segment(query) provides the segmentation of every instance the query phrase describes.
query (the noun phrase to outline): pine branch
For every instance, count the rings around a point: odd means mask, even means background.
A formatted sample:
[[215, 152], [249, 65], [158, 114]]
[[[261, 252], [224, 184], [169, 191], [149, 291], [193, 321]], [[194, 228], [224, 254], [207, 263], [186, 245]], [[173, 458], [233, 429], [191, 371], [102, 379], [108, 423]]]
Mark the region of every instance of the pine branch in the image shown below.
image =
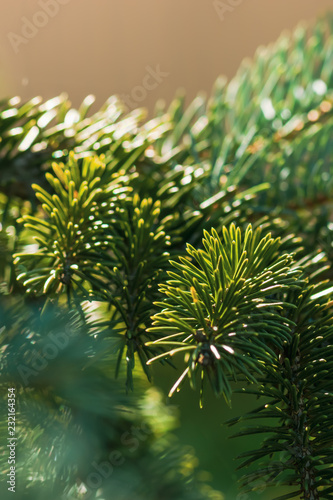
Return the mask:
[[[259, 478], [271, 484], [282, 484], [298, 487], [297, 493], [303, 499], [331, 498], [333, 484], [331, 471], [333, 442], [331, 429], [333, 419], [331, 398], [332, 394], [332, 383], [330, 375], [333, 351], [331, 345], [333, 331], [332, 322], [333, 314], [329, 298], [332, 292], [332, 286], [323, 282], [316, 284], [314, 276], [301, 294], [295, 292], [293, 298], [289, 292], [288, 297], [297, 307], [288, 314], [295, 325], [290, 339], [279, 353], [271, 366], [265, 365], [266, 378], [261, 380], [261, 385], [255, 393], [259, 396], [265, 398], [267, 402], [249, 414], [228, 423], [233, 424], [242, 420], [268, 418], [277, 420], [277, 424], [267, 427], [260, 425], [244, 429], [235, 436], [243, 436], [264, 432], [271, 435], [263, 441], [260, 449], [241, 454], [246, 459], [242, 466], [252, 465], [254, 461], [267, 457], [269, 461], [256, 467], [256, 472], [251, 472], [244, 477], [243, 484], [249, 486]], [[286, 498], [294, 498], [291, 493]]]
[[[72, 155], [69, 166], [53, 164], [54, 175], [47, 173], [47, 178], [54, 191], [53, 196], [38, 185], [34, 185], [37, 197], [42, 204], [43, 209], [47, 215], [46, 219], [38, 218], [28, 215], [24, 216], [25, 228], [39, 235], [33, 237], [39, 247], [37, 252], [15, 254], [15, 261], [22, 271], [18, 277], [30, 291], [36, 294], [57, 294], [66, 289], [69, 296], [78, 290], [86, 300], [94, 296], [94, 290], [103, 287], [105, 281], [97, 276], [99, 267], [114, 262], [107, 254], [113, 237], [108, 230], [113, 213], [112, 208], [119, 194], [127, 192], [126, 177], [107, 171], [104, 164], [98, 159], [85, 160], [81, 168]], [[90, 283], [90, 289], [85, 288], [85, 283]]]
[[[117, 376], [122, 358], [126, 354], [127, 372], [126, 384], [128, 389], [133, 389], [132, 371], [135, 365], [135, 356], [139, 358], [141, 365], [150, 381], [151, 375], [146, 363], [151, 354], [151, 350], [144, 344], [150, 337], [146, 330], [150, 324], [150, 316], [152, 312], [152, 302], [156, 299], [158, 283], [163, 278], [168, 262], [169, 254], [167, 250], [171, 244], [170, 236], [166, 234], [164, 224], [159, 220], [160, 210], [160, 202], [153, 203], [152, 199], [146, 199], [140, 200], [136, 194], [132, 199], [125, 200], [114, 210], [114, 217], [111, 221], [114, 241], [112, 251], [116, 257], [117, 265], [112, 268], [105, 268], [105, 275], [109, 283], [107, 299], [112, 307], [110, 325], [116, 325], [120, 332], [120, 341], [116, 374]], [[94, 326], [98, 328], [102, 325], [98, 324]]]
[[[117, 162], [113, 167], [107, 166], [98, 159], [86, 159], [80, 163], [72, 155], [68, 164], [53, 164], [54, 175], [45, 174], [55, 194], [50, 194], [38, 185], [34, 185], [37, 197], [42, 204], [46, 218], [27, 215], [23, 217], [26, 230], [39, 235], [34, 237], [39, 249], [33, 253], [22, 252], [14, 256], [19, 272], [18, 278], [30, 294], [61, 298], [61, 293], [66, 293], [69, 307], [74, 303], [78, 308], [83, 300], [106, 302], [111, 308], [111, 332], [117, 324], [119, 344], [117, 375], [123, 354], [126, 354], [127, 368], [127, 388], [133, 388], [132, 374], [136, 355], [150, 380], [150, 373], [146, 365], [151, 350], [144, 344], [149, 337], [145, 330], [150, 325], [151, 305], [156, 296], [158, 283], [168, 262], [167, 248], [170, 244], [170, 236], [166, 235], [164, 225], [159, 221], [160, 203], [130, 195], [132, 189], [128, 185], [131, 175], [117, 169]], [[91, 324], [91, 328], [99, 328], [100, 335], [106, 335], [100, 328], [102, 324]]]
[[137, 158], [155, 138], [165, 131], [166, 125], [154, 119], [140, 128], [140, 122], [144, 119], [146, 112], [139, 109], [124, 115], [124, 105], [113, 95], [101, 109], [92, 115], [88, 116], [90, 108], [96, 99], [92, 96], [87, 96], [77, 111], [72, 106], [66, 95], [64, 94], [43, 103], [39, 96], [21, 105], [18, 97], [2, 101], [0, 105], [0, 132], [1, 136], [0, 153], [0, 181], [1, 189], [11, 196], [16, 196], [26, 199], [32, 199], [31, 183], [43, 183], [45, 170], [48, 170], [53, 160], [60, 160], [67, 162], [69, 151], [73, 150], [78, 158], [96, 154], [107, 154], [110, 162], [115, 158], [124, 165], [133, 155]]
[[287, 255], [278, 256], [279, 239], [272, 239], [269, 234], [262, 238], [260, 228], [253, 232], [250, 225], [242, 236], [240, 229], [231, 224], [229, 229], [223, 227], [223, 241], [213, 228], [211, 234], [206, 232], [203, 240], [204, 250], [197, 250], [189, 245], [187, 250], [192, 260], [180, 257], [179, 262], [171, 262], [178, 272], [167, 272], [171, 280], [161, 286], [161, 290], [167, 297], [164, 301], [156, 304], [163, 310], [153, 317], [153, 327], [147, 330], [159, 338], [148, 345], [164, 346], [170, 349], [150, 360], [149, 362], [179, 353], [185, 354], [186, 369], [170, 391], [170, 396], [179, 387], [188, 375], [193, 388], [197, 372], [201, 372], [201, 398], [204, 378], [207, 376], [216, 395], [222, 394], [230, 403], [231, 391], [229, 379], [235, 379], [237, 373], [241, 373], [249, 380], [256, 382], [255, 373], [261, 373], [262, 365], [269, 364], [274, 356], [274, 349], [281, 349], [283, 344], [290, 336], [291, 322], [280, 316], [279, 311], [289, 306], [288, 302], [276, 300], [276, 296], [281, 290], [298, 288], [300, 284], [297, 280], [300, 271], [291, 268], [292, 258]]
[[[0, 208], [1, 302], [10, 304], [11, 315], [4, 314], [4, 329], [0, 329], [3, 380], [19, 384], [23, 418], [20, 425], [27, 424], [27, 473], [42, 469], [44, 487], [58, 498], [64, 491], [79, 496], [74, 477], [83, 485], [88, 463], [80, 462], [81, 437], [75, 443], [77, 454], [72, 461], [62, 434], [69, 440], [81, 429], [102, 445], [89, 447], [101, 460], [120, 421], [109, 399], [110, 368], [118, 374], [126, 363], [126, 388], [132, 388], [137, 358], [150, 380], [147, 359], [169, 360], [177, 353], [184, 354], [185, 369], [169, 393], [179, 389], [188, 377], [193, 388], [200, 374], [201, 394], [207, 378], [217, 396], [222, 394], [229, 403], [234, 379], [253, 384], [242, 391], [262, 397], [265, 403], [242, 419], [273, 419], [274, 425], [259, 425], [239, 431], [241, 436], [268, 433], [260, 448], [243, 454], [244, 466], [260, 463], [242, 482], [250, 492], [259, 478], [269, 485], [285, 484], [292, 487], [282, 498], [332, 498], [332, 362], [332, 286], [325, 278], [331, 278], [332, 244], [331, 167], [332, 147], [333, 59], [332, 16], [310, 29], [299, 27], [291, 37], [282, 37], [274, 46], [259, 50], [252, 64], [245, 63], [231, 82], [219, 78], [209, 100], [200, 95], [186, 109], [184, 97], [174, 100], [166, 113], [162, 106], [155, 119], [143, 125], [144, 113], [140, 109], [126, 115], [118, 98], [111, 98], [101, 110], [88, 118], [91, 96], [75, 111], [64, 95], [42, 104], [39, 97], [21, 106], [16, 98], [0, 103]], [[80, 342], [62, 351], [60, 357], [27, 388], [15, 379], [17, 363], [30, 363], [34, 348], [44, 351], [50, 311], [57, 305], [62, 309], [50, 324], [81, 330]], [[173, 498], [204, 498], [194, 487], [189, 494], [172, 474], [172, 464], [181, 469], [179, 453], [164, 458], [167, 447], [143, 452], [144, 469], [140, 472], [145, 481], [157, 472], [156, 496], [171, 488]], [[112, 480], [101, 487], [104, 497], [115, 494]], [[171, 480], [164, 483], [156, 463], [170, 472]], [[39, 414], [45, 416], [45, 429], [33, 427]], [[15, 281], [11, 257], [14, 252], [19, 281]], [[27, 312], [36, 307], [38, 319], [32, 321]], [[50, 466], [47, 454], [62, 458]], [[37, 201], [33, 199], [29, 184], [34, 181]], [[42, 466], [40, 449], [44, 449], [47, 466]], [[24, 229], [15, 222], [20, 215], [26, 224]], [[123, 484], [129, 484], [127, 472], [120, 476]], [[65, 381], [72, 380], [70, 397]], [[89, 408], [81, 398], [89, 394]], [[223, 226], [222, 237], [213, 229]]]
[[[172, 433], [176, 425], [175, 415], [171, 408], [164, 405], [162, 396], [156, 388], [146, 392], [138, 387], [139, 399], [125, 395], [111, 375], [115, 360], [108, 351], [108, 344], [89, 334], [88, 326], [77, 312], [54, 306], [48, 308], [41, 316], [39, 310], [11, 306], [6, 308], [1, 301], [1, 379], [0, 390], [3, 401], [7, 395], [8, 387], [15, 387], [16, 399], [16, 435], [20, 444], [16, 465], [17, 480], [16, 493], [21, 500], [70, 498], [75, 499], [98, 498], [101, 491], [105, 497], [127, 494], [129, 498], [148, 499], [163, 498], [164, 493], [172, 490], [174, 499], [185, 500], [221, 499], [220, 494], [198, 479], [196, 458], [192, 451], [180, 445]], [[9, 470], [7, 448], [7, 408], [1, 404], [0, 437], [0, 461], [4, 479]], [[101, 485], [95, 489], [93, 479], [99, 473]], [[136, 490], [140, 483], [140, 493]]]

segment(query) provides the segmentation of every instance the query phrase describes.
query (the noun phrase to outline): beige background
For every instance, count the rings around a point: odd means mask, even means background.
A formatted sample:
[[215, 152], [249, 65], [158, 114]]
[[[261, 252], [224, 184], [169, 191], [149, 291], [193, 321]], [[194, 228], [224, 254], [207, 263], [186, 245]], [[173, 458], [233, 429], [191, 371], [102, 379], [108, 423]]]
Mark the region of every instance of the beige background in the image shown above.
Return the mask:
[[[214, 0], [11, 0], [1, 0], [0, 33], [1, 38], [0, 51], [1, 64], [0, 87], [0, 96], [19, 94], [25, 99], [38, 95], [48, 98], [66, 90], [76, 106], [86, 94], [95, 93], [99, 105], [112, 93], [134, 95], [138, 106], [143, 104], [151, 107], [159, 97], [170, 99], [181, 86], [187, 90], [187, 95], [191, 98], [200, 90], [209, 91], [217, 76], [224, 73], [231, 78], [244, 57], [253, 55], [257, 46], [275, 41], [283, 29], [292, 29], [300, 20], [311, 20], [333, 7], [333, 0], [219, 0], [230, 7], [221, 20], [214, 6]], [[136, 89], [147, 81], [147, 67], [155, 68], [159, 65], [162, 72], [169, 73], [151, 90]], [[25, 24], [24, 18], [44, 24], [30, 39], [16, 39], [16, 53], [13, 37], [20, 35]], [[54, 16], [40, 15], [42, 2], [57, 2], [58, 13]], [[153, 86], [150, 78], [149, 87]]]

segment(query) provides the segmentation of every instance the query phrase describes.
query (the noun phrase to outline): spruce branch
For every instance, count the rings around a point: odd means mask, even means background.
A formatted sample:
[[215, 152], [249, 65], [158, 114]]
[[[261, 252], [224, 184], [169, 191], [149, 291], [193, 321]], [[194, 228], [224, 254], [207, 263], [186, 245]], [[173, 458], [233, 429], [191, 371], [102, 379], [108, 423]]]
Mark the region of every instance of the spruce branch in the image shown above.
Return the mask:
[[124, 174], [108, 172], [100, 159], [84, 159], [81, 169], [73, 154], [68, 164], [53, 164], [54, 175], [47, 173], [47, 179], [54, 191], [52, 195], [39, 186], [34, 184], [37, 198], [41, 202], [46, 218], [27, 215], [23, 217], [25, 228], [39, 235], [33, 237], [39, 249], [31, 253], [19, 253], [14, 256], [16, 264], [21, 271], [17, 278], [33, 293], [54, 295], [66, 290], [68, 294], [79, 292], [85, 299], [92, 299], [94, 289], [100, 289], [106, 284], [99, 276], [98, 268], [106, 263], [114, 262], [108, 254], [113, 237], [108, 230], [114, 204], [120, 195], [129, 191]]
[[[331, 430], [333, 418], [331, 397], [332, 393], [331, 369], [333, 353], [332, 349], [333, 315], [330, 297], [333, 289], [331, 284], [323, 282], [317, 283], [314, 275], [302, 292], [288, 293], [288, 299], [296, 305], [295, 309], [289, 310], [288, 314], [294, 323], [291, 338], [286, 341], [282, 349], [271, 364], [264, 367], [265, 375], [257, 391], [243, 389], [242, 393], [250, 392], [268, 401], [252, 412], [229, 422], [230, 425], [251, 419], [270, 419], [272, 426], [257, 425], [245, 428], [234, 436], [242, 436], [264, 433], [270, 434], [262, 443], [259, 449], [244, 453], [240, 456], [246, 459], [240, 467], [251, 466], [256, 461], [260, 460], [255, 472], [249, 472], [243, 479], [243, 485], [249, 487], [259, 478], [271, 485], [280, 484], [297, 487], [296, 491], [282, 498], [293, 498], [294, 494], [305, 500], [324, 498], [331, 498], [333, 487], [331, 470], [333, 457], [333, 439]], [[267, 462], [261, 462], [265, 457]]]
[[[103, 459], [119, 421], [115, 411], [118, 399], [109, 375], [125, 366], [127, 390], [133, 387], [137, 359], [150, 380], [151, 374], [146, 364], [156, 359], [169, 362], [175, 354], [184, 354], [185, 369], [169, 393], [179, 389], [187, 378], [194, 388], [200, 377], [201, 394], [207, 378], [216, 393], [230, 402], [234, 379], [249, 385], [240, 391], [262, 397], [262, 404], [252, 412], [231, 422], [256, 419], [259, 423], [239, 431], [238, 436], [269, 434], [259, 448], [243, 454], [243, 467], [251, 467], [242, 484], [252, 492], [258, 479], [273, 487], [282, 484], [291, 488], [282, 498], [333, 498], [332, 470], [332, 295], [333, 285], [325, 279], [332, 276], [332, 197], [333, 57], [332, 16], [328, 16], [312, 28], [299, 27], [292, 36], [281, 38], [275, 45], [258, 51], [252, 63], [245, 62], [231, 83], [219, 78], [208, 101], [202, 94], [186, 107], [184, 97], [174, 99], [166, 113], [162, 106], [153, 120], [145, 123], [142, 109], [125, 114], [119, 100], [113, 96], [100, 111], [88, 117], [92, 97], [87, 98], [78, 111], [73, 109], [65, 95], [43, 103], [38, 97], [22, 106], [17, 98], [0, 102], [0, 235], [1, 267], [0, 310], [3, 323], [0, 327], [2, 381], [15, 383], [21, 392], [22, 424], [28, 428], [26, 463], [29, 475], [42, 470], [44, 476], [32, 479], [33, 487], [42, 483], [56, 498], [73, 486], [76, 472], [81, 485], [89, 468], [78, 452], [85, 446], [79, 431], [90, 438], [88, 449]], [[81, 336], [25, 388], [15, 379], [17, 363], [30, 363], [34, 348], [43, 353], [49, 327], [66, 329], [66, 322], [73, 331], [80, 330]], [[143, 454], [142, 482], [153, 476], [162, 477], [161, 468], [170, 471], [171, 482], [158, 479], [154, 489], [159, 498], [165, 485], [182, 498], [201, 498], [205, 495], [185, 492], [173, 474], [173, 466], [183, 467], [178, 454], [167, 456], [159, 446]], [[75, 434], [74, 465], [62, 436], [70, 441]], [[115, 495], [112, 480], [102, 487], [103, 496]], [[14, 252], [20, 282], [15, 282], [11, 257]], [[47, 423], [43, 429], [33, 426], [39, 413]], [[31, 322], [27, 312], [36, 306], [38, 318]], [[15, 304], [9, 315], [3, 314], [3, 303]], [[126, 486], [136, 469], [120, 477]], [[62, 307], [54, 317], [49, 317], [54, 306]], [[25, 221], [24, 229], [16, 224], [19, 216]], [[32, 199], [31, 182], [39, 201]], [[130, 485], [125, 494], [134, 496]], [[221, 235], [214, 229], [224, 226]], [[88, 393], [88, 406], [82, 401]], [[39, 466], [45, 457], [47, 466]]]
[[153, 325], [148, 331], [159, 338], [153, 342], [148, 343], [149, 346], [162, 346], [169, 350], [153, 358], [149, 362], [179, 353], [185, 354], [186, 369], [170, 391], [170, 396], [182, 384], [187, 376], [194, 388], [197, 372], [201, 373], [201, 402], [204, 377], [207, 376], [216, 395], [222, 394], [230, 404], [231, 392], [230, 379], [236, 379], [237, 373], [241, 373], [249, 380], [254, 382], [263, 365], [271, 362], [275, 349], [281, 349], [284, 342], [290, 338], [292, 322], [279, 314], [281, 309], [292, 306], [285, 301], [277, 300], [276, 295], [283, 290], [300, 288], [298, 277], [300, 272], [292, 267], [292, 258], [288, 255], [278, 255], [279, 239], [274, 239], [269, 235], [262, 237], [260, 227], [254, 231], [249, 225], [244, 234], [233, 223], [229, 229], [223, 228], [223, 240], [213, 228], [211, 233], [205, 232], [203, 242], [204, 250], [197, 250], [188, 244], [187, 251], [191, 259], [180, 257], [178, 262], [171, 262], [177, 271], [168, 271], [170, 280], [161, 285], [161, 292], [167, 296], [164, 301], [156, 304], [163, 310], [153, 316]]
[[32, 183], [43, 184], [45, 171], [49, 170], [52, 161], [67, 161], [70, 150], [74, 151], [77, 157], [106, 154], [108, 163], [115, 160], [124, 167], [138, 158], [151, 142], [165, 132], [167, 124], [155, 119], [141, 125], [147, 113], [142, 109], [137, 109], [128, 114], [124, 114], [124, 105], [116, 96], [112, 96], [96, 113], [89, 115], [90, 109], [95, 100], [94, 96], [87, 96], [78, 109], [74, 109], [65, 93], [45, 102], [38, 96], [23, 104], [17, 96], [0, 102], [0, 179], [1, 191], [5, 191], [10, 197], [14, 196], [24, 199], [33, 200]]
[[[133, 389], [133, 381], [132, 374], [135, 364], [135, 357], [138, 356], [141, 365], [150, 381], [151, 375], [146, 363], [151, 354], [151, 349], [144, 344], [150, 337], [146, 330], [150, 324], [150, 318], [153, 302], [157, 296], [158, 283], [163, 279], [165, 270], [168, 266], [168, 248], [171, 244], [170, 237], [165, 231], [165, 227], [160, 219], [160, 203], [149, 199], [140, 199], [137, 194], [132, 198], [124, 199], [115, 210], [111, 222], [114, 245], [113, 251], [118, 264], [112, 268], [105, 268], [105, 275], [109, 284], [108, 295], [107, 299], [112, 307], [110, 322], [104, 322], [103, 326], [117, 325], [119, 346], [116, 375], [118, 374], [121, 362], [125, 354], [127, 367], [127, 388]], [[100, 329], [101, 324], [95, 326]]]
[[[140, 386], [136, 388], [141, 398], [125, 395], [120, 385], [112, 376], [115, 358], [110, 356], [108, 344], [90, 335], [86, 324], [76, 310], [69, 311], [54, 304], [42, 315], [34, 308], [29, 310], [21, 305], [5, 307], [2, 300], [0, 306], [2, 355], [0, 393], [4, 401], [9, 387], [15, 387], [16, 401], [16, 435], [20, 443], [20, 452], [16, 457], [16, 472], [20, 479], [16, 485], [16, 493], [20, 499], [29, 500], [47, 498], [51, 500], [92, 498], [97, 499], [102, 493], [105, 498], [126, 496], [130, 498], [147, 499], [163, 498], [165, 492], [171, 492], [176, 500], [223, 500], [221, 495], [198, 478], [197, 459], [192, 450], [181, 445], [172, 433], [176, 425], [176, 413], [163, 403], [163, 396], [156, 388], [145, 391]], [[0, 425], [0, 462], [4, 481], [9, 470], [7, 448], [7, 408], [2, 403]], [[99, 488], [92, 488], [90, 478], [105, 469], [112, 472], [109, 477], [104, 475]], [[136, 495], [140, 483], [140, 496]]]
[[[116, 366], [117, 375], [122, 357], [126, 352], [127, 368], [127, 388], [133, 388], [132, 372], [135, 365], [135, 356], [139, 357], [140, 363], [150, 380], [150, 373], [146, 365], [150, 351], [144, 344], [148, 337], [145, 330], [150, 325], [151, 305], [156, 297], [157, 285], [168, 263], [170, 236], [166, 234], [164, 224], [159, 221], [160, 203], [147, 199], [140, 200], [138, 195], [130, 196], [131, 189], [128, 185], [131, 175], [117, 169], [117, 162], [111, 167], [97, 158], [87, 158], [80, 162], [72, 154], [67, 164], [53, 164], [54, 175], [47, 173], [46, 177], [54, 192], [50, 194], [38, 185], [33, 187], [46, 215], [44, 218], [27, 215], [23, 217], [26, 230], [39, 235], [33, 237], [38, 245], [37, 251], [29, 253], [25, 252], [15, 254], [15, 263], [19, 271], [18, 279], [27, 289], [27, 293], [48, 298], [59, 297], [66, 291], [69, 307], [73, 300], [78, 308], [83, 300], [106, 302], [111, 308], [111, 335], [119, 340], [118, 362]], [[91, 329], [102, 328], [110, 323], [91, 323]], [[113, 332], [116, 324], [118, 329], [118, 336]]]
[[207, 172], [205, 183], [206, 189], [224, 189], [236, 185], [240, 191], [268, 181], [270, 189], [262, 191], [256, 199], [256, 210], [267, 215], [278, 206], [281, 216], [295, 227], [296, 233], [300, 233], [309, 249], [316, 245], [319, 219], [331, 217], [331, 208], [332, 106], [332, 59], [333, 55], [332, 16], [328, 15], [313, 27], [300, 26], [291, 36], [283, 35], [277, 43], [267, 48], [260, 48], [253, 62], [246, 61], [240, 68], [234, 79], [229, 83], [223, 78], [219, 79], [207, 104], [204, 98], [200, 96], [186, 109], [184, 99], [179, 98], [171, 103], [167, 115], [172, 125], [169, 131], [157, 141], [156, 151], [163, 155], [167, 145], [179, 154], [182, 162], [192, 165], [204, 165]]

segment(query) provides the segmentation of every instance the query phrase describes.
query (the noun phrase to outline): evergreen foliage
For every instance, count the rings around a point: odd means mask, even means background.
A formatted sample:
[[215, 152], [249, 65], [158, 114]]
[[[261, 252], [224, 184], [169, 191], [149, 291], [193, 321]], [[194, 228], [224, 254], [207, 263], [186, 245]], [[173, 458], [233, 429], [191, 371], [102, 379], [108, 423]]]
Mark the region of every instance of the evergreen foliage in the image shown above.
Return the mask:
[[[183, 351], [191, 352], [185, 371], [171, 390], [171, 395], [187, 374], [194, 387], [195, 373], [201, 366], [201, 394], [203, 387], [204, 377], [206, 373], [216, 394], [223, 394], [230, 404], [231, 390], [228, 378], [236, 379], [237, 372], [241, 373], [253, 382], [257, 382], [252, 373], [259, 371], [261, 365], [270, 364], [275, 350], [281, 351], [285, 342], [290, 340], [291, 322], [279, 312], [293, 305], [279, 299], [276, 295], [288, 290], [301, 288], [296, 279], [300, 271], [291, 267], [292, 259], [288, 254], [278, 256], [280, 240], [271, 238], [269, 234], [262, 238], [260, 228], [253, 232], [249, 225], [242, 239], [241, 230], [232, 224], [229, 230], [223, 226], [223, 242], [214, 228], [211, 235], [206, 232], [203, 241], [204, 250], [197, 250], [189, 244], [187, 250], [196, 265], [185, 258], [180, 257], [180, 262], [170, 262], [181, 273], [168, 272], [171, 279], [160, 289], [167, 297], [166, 301], [158, 304], [164, 309], [153, 317], [153, 327], [148, 330], [158, 336], [166, 334], [152, 344], [171, 346], [170, 356]], [[156, 356], [160, 359], [166, 353]]]
[[[112, 97], [101, 110], [90, 116], [91, 96], [75, 111], [65, 95], [43, 103], [37, 98], [21, 106], [17, 97], [1, 102], [0, 124], [1, 384], [2, 401], [1, 464], [6, 472], [6, 400], [8, 387], [15, 387], [17, 400], [16, 431], [22, 445], [18, 465], [20, 498], [90, 498], [216, 500], [222, 496], [198, 479], [193, 451], [185, 451], [171, 433], [176, 420], [155, 389], [145, 391], [145, 377], [152, 381], [151, 363], [156, 360], [170, 366], [174, 355], [183, 355], [185, 368], [170, 390], [170, 396], [188, 379], [194, 389], [200, 378], [200, 401], [202, 405], [206, 378], [217, 396], [222, 395], [230, 405], [234, 391], [259, 397], [260, 406], [227, 423], [256, 422], [239, 430], [237, 436], [268, 434], [256, 449], [242, 453], [242, 467], [249, 468], [241, 483], [247, 492], [254, 491], [258, 479], [270, 486], [286, 486], [288, 492], [279, 500], [291, 498], [310, 500], [333, 498], [333, 391], [331, 369], [333, 365], [332, 252], [333, 54], [332, 17], [328, 16], [312, 28], [299, 27], [290, 38], [284, 35], [274, 46], [259, 50], [253, 63], [244, 63], [231, 83], [219, 78], [209, 100], [199, 95], [187, 108], [183, 97], [177, 97], [167, 110], [159, 104], [153, 119], [145, 123], [143, 109], [127, 113], [119, 99]], [[101, 463], [110, 465], [110, 453], [121, 448], [124, 463], [93, 487], [88, 479]], [[130, 426], [142, 429], [137, 447], [127, 440]]]

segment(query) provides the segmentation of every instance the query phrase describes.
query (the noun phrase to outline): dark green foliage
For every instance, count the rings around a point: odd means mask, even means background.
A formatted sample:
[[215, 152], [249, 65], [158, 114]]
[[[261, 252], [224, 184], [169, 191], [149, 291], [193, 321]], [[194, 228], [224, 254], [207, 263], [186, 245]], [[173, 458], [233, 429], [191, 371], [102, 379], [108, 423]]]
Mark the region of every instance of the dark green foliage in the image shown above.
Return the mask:
[[[230, 405], [234, 390], [261, 398], [260, 407], [231, 421], [256, 420], [253, 426], [238, 431], [239, 436], [268, 434], [255, 450], [243, 452], [243, 465], [250, 468], [242, 480], [245, 491], [252, 492], [260, 481], [269, 486], [285, 485], [289, 491], [282, 497], [309, 500], [333, 498], [332, 309], [332, 248], [333, 58], [332, 16], [310, 29], [299, 27], [291, 38], [283, 37], [274, 46], [259, 50], [253, 63], [244, 63], [231, 83], [219, 78], [209, 100], [199, 95], [186, 109], [184, 97], [174, 99], [167, 111], [160, 105], [153, 120], [145, 123], [142, 109], [127, 114], [119, 100], [113, 96], [100, 111], [88, 117], [91, 96], [76, 111], [64, 95], [42, 104], [38, 98], [20, 106], [16, 98], [1, 102], [0, 123], [0, 292], [1, 388], [4, 404], [8, 386], [16, 387], [18, 407], [17, 429], [22, 445], [19, 465], [21, 498], [112, 498], [131, 500], [173, 498], [183, 500], [220, 499], [220, 495], [196, 481], [193, 452], [182, 458], [183, 450], [169, 433], [175, 421], [155, 390], [144, 395], [144, 376], [152, 381], [151, 360], [171, 363], [174, 354], [184, 355], [184, 370], [170, 391], [171, 395], [187, 378], [194, 388], [199, 377], [201, 403], [206, 378], [217, 396], [222, 394]], [[107, 461], [111, 451], [125, 445], [120, 440], [129, 427], [143, 424], [146, 430], [137, 450], [121, 449], [127, 462], [91, 492], [86, 492], [92, 464]], [[64, 340], [52, 359], [50, 337]], [[5, 452], [0, 458], [6, 470]]]
[[[1, 434], [1, 447], [7, 448], [7, 408], [5, 403], [8, 387], [14, 387], [16, 395], [16, 437], [20, 444], [16, 467], [18, 477], [16, 495], [23, 499], [35, 499], [86, 498], [82, 493], [88, 487], [89, 498], [97, 498], [100, 488], [105, 496], [117, 491], [120, 498], [134, 498], [138, 500], [161, 498], [168, 493], [175, 499], [202, 500], [208, 498], [219, 500], [220, 495], [198, 480], [193, 450], [180, 446], [175, 437], [170, 433], [176, 424], [176, 414], [163, 404], [161, 394], [153, 389], [146, 391], [137, 388], [141, 397], [137, 399], [127, 397], [114, 379], [114, 357], [110, 356], [108, 344], [89, 334], [86, 322], [76, 313], [49, 305], [41, 316], [35, 305], [27, 307], [22, 317], [22, 306], [1, 310], [2, 323], [1, 338], [4, 349], [1, 362], [2, 381]], [[103, 463], [109, 475], [105, 477], [100, 472], [98, 482], [93, 475]], [[1, 466], [4, 473], [8, 473], [7, 452], [1, 455]], [[6, 495], [6, 487], [2, 482], [0, 486], [2, 494]], [[149, 479], [150, 475], [154, 475], [154, 485]]]
[[[246, 475], [243, 480], [245, 485], [249, 485], [258, 478], [263, 478], [270, 483], [273, 479], [281, 484], [297, 486], [300, 498], [331, 498], [332, 490], [333, 437], [331, 431], [333, 419], [333, 410], [331, 398], [333, 392], [331, 370], [333, 351], [331, 344], [333, 329], [331, 304], [328, 298], [332, 292], [332, 287], [323, 282], [315, 284], [316, 280], [312, 277], [305, 291], [288, 295], [296, 307], [289, 315], [295, 324], [291, 338], [275, 358], [270, 366], [265, 367], [266, 376], [256, 390], [248, 389], [242, 390], [265, 398], [267, 402], [252, 412], [230, 423], [234, 424], [238, 420], [258, 419], [258, 425], [244, 429], [236, 435], [241, 436], [258, 433], [269, 433], [270, 437], [264, 440], [260, 449], [242, 454], [246, 459], [242, 465], [249, 465], [266, 457], [267, 461], [256, 466], [256, 470]], [[260, 425], [261, 419], [273, 419], [270, 425]]]
[[165, 234], [164, 225], [158, 222], [160, 203], [147, 199], [140, 200], [137, 194], [130, 198], [131, 189], [128, 185], [128, 178], [122, 170], [114, 172], [98, 159], [84, 159], [81, 168], [72, 156], [68, 164], [52, 164], [55, 176], [48, 173], [47, 178], [54, 191], [52, 195], [38, 186], [33, 186], [47, 216], [46, 220], [29, 215], [24, 216], [25, 228], [38, 234], [34, 238], [39, 247], [37, 252], [16, 254], [15, 261], [21, 271], [18, 278], [31, 294], [47, 296], [48, 300], [66, 291], [69, 307], [73, 300], [77, 307], [82, 300], [96, 300], [108, 303], [111, 309], [110, 321], [97, 326], [110, 326], [115, 338], [114, 327], [121, 331], [117, 366], [116, 373], [126, 346], [127, 372], [127, 386], [133, 388], [132, 371], [134, 367], [134, 354], [138, 353], [143, 368], [149, 377], [147, 364], [149, 350], [145, 345], [145, 331], [150, 321], [151, 305], [156, 293], [157, 284], [168, 261], [167, 249], [170, 244], [170, 237]]

